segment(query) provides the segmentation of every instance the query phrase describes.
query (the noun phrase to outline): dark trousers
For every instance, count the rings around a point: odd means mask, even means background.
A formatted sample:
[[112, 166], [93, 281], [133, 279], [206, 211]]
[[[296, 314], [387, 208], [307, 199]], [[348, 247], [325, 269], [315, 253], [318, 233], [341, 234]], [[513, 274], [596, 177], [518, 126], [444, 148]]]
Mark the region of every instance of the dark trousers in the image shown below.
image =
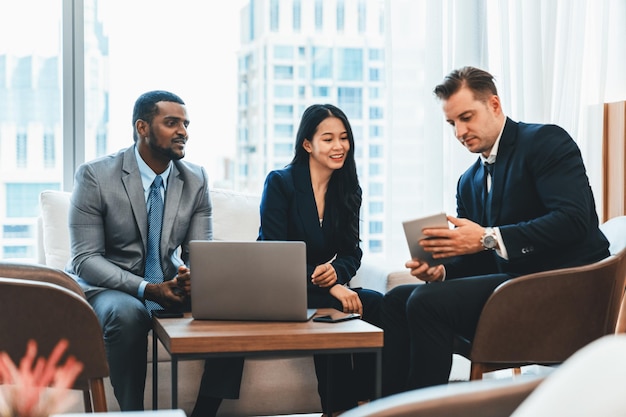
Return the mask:
[[107, 289], [88, 295], [88, 300], [94, 310], [102, 328], [111, 381], [115, 396], [122, 411], [136, 411], [144, 409], [144, 394], [147, 364], [148, 333], [152, 326], [152, 321], [142, 301], [126, 293], [120, 291]]
[[[349, 409], [357, 405], [357, 400], [373, 399], [375, 380], [375, 354], [338, 354], [336, 355], [315, 355], [314, 360], [316, 373], [318, 380], [318, 390], [324, 411], [327, 403], [327, 361], [331, 359], [332, 397], [332, 409], [336, 411]], [[239, 397], [240, 387], [244, 361], [243, 357], [223, 358], [207, 359], [201, 382], [199, 394], [206, 397], [235, 399]], [[363, 305], [363, 320], [380, 327], [380, 312], [382, 301], [382, 294], [375, 291], [364, 289], [354, 289], [358, 294]], [[331, 308], [342, 309], [341, 303], [329, 294], [308, 294], [308, 308]]]
[[452, 364], [454, 335], [461, 335], [469, 340], [473, 339], [479, 316], [486, 301], [496, 287], [512, 277], [506, 274], [492, 274], [417, 285], [405, 285], [394, 288], [384, 296], [381, 314], [382, 326], [384, 330], [383, 365], [383, 395], [385, 396], [413, 389], [448, 383]]
[[[332, 410], [336, 411], [347, 410], [356, 406], [358, 401], [374, 399], [374, 394], [376, 369], [375, 354], [371, 353], [353, 354], [314, 355], [315, 368], [318, 381], [318, 392], [321, 399], [323, 412], [326, 412], [328, 375], [328, 361], [331, 361], [331, 388]], [[383, 295], [378, 292], [366, 289], [354, 289], [358, 294], [363, 306], [363, 320], [381, 328], [380, 313]], [[336, 298], [328, 294], [310, 294], [308, 298], [309, 308], [334, 308], [341, 311], [343, 306]]]

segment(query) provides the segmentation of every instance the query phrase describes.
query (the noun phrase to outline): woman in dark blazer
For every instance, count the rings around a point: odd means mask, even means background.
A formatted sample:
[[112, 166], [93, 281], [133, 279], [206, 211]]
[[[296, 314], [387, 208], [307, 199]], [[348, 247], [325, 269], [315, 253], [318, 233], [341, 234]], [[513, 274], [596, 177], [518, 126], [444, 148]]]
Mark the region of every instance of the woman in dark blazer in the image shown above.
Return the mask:
[[[258, 240], [276, 240], [305, 241], [307, 248], [308, 308], [333, 308], [349, 313], [359, 313], [365, 321], [379, 326], [379, 310], [383, 295], [371, 290], [347, 287], [361, 263], [362, 251], [359, 246], [359, 214], [361, 202], [361, 189], [358, 182], [354, 153], [354, 139], [350, 124], [345, 114], [334, 105], [311, 105], [305, 110], [297, 133], [294, 158], [286, 168], [270, 172], [266, 179], [260, 207], [261, 221]], [[345, 410], [356, 406], [357, 402], [373, 398], [374, 382], [374, 357], [370, 354], [344, 354], [332, 356], [332, 410]], [[320, 355], [314, 357], [319, 392], [324, 410], [326, 405], [327, 357]]]

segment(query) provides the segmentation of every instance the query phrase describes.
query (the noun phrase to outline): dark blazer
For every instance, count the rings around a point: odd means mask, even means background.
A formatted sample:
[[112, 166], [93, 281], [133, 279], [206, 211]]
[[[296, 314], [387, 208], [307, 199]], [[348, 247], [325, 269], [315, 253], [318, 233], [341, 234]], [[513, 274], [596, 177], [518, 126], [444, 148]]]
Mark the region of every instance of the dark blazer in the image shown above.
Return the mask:
[[[114, 155], [106, 156], [80, 166], [76, 173], [69, 213], [69, 222], [71, 242], [71, 261], [67, 269], [78, 281], [86, 292], [107, 288], [123, 291], [135, 296], [143, 279], [147, 244], [147, 212], [143, 188], [133, 145]], [[182, 262], [188, 262], [188, 244], [191, 239], [212, 239], [212, 210], [208, 188], [208, 178], [203, 167], [181, 161], [175, 161], [169, 174], [165, 202], [161, 243], [161, 262], [166, 280], [176, 276], [178, 266], [172, 262], [172, 254], [180, 249]]]
[[[260, 205], [260, 215], [261, 219], [258, 240], [275, 240], [302, 241], [306, 242], [307, 260], [307, 279], [309, 291], [320, 292], [328, 292], [329, 288], [321, 288], [313, 285], [310, 281], [310, 277], [317, 265], [331, 261], [336, 271], [339, 284], [345, 284], [349, 282], [360, 266], [362, 254], [358, 241], [347, 243], [333, 226], [336, 201], [326, 199], [324, 218], [321, 227], [319, 220], [308, 165], [291, 165], [284, 169], [272, 171], [267, 175]], [[358, 223], [358, 215], [354, 221]]]
[[[598, 219], [593, 195], [578, 146], [562, 127], [547, 125], [518, 123], [507, 118], [498, 149], [493, 177], [491, 225], [499, 227], [508, 255], [508, 261], [499, 257], [491, 250], [472, 255], [459, 257], [446, 265], [447, 278], [502, 272], [517, 275], [591, 263], [609, 256], [607, 240], [598, 227]], [[467, 218], [480, 224], [483, 211], [483, 168], [480, 158], [459, 179], [457, 191], [457, 212], [459, 218]]]

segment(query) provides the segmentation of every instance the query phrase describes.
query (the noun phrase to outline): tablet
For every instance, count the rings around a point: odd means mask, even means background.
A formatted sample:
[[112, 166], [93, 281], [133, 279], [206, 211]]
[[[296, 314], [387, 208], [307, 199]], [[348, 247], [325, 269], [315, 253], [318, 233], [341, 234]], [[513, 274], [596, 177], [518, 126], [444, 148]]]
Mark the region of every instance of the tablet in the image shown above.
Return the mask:
[[437, 214], [402, 222], [407, 242], [412, 259], [415, 259], [427, 262], [430, 265], [437, 265], [443, 263], [446, 259], [433, 259], [432, 254], [428, 252], [424, 251], [423, 247], [419, 244], [419, 240], [425, 238], [422, 232], [423, 229], [428, 228], [442, 228], [449, 229], [449, 224], [445, 213], [439, 213]]

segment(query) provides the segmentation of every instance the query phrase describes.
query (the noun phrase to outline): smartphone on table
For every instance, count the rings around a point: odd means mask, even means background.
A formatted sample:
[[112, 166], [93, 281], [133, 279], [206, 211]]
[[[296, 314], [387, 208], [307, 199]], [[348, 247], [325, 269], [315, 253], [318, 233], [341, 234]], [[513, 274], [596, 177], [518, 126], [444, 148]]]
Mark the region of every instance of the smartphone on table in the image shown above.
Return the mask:
[[355, 319], [359, 319], [361, 316], [357, 313], [345, 313], [337, 311], [337, 312], [330, 315], [325, 315], [315, 316], [312, 320], [316, 322], [335, 323]]

